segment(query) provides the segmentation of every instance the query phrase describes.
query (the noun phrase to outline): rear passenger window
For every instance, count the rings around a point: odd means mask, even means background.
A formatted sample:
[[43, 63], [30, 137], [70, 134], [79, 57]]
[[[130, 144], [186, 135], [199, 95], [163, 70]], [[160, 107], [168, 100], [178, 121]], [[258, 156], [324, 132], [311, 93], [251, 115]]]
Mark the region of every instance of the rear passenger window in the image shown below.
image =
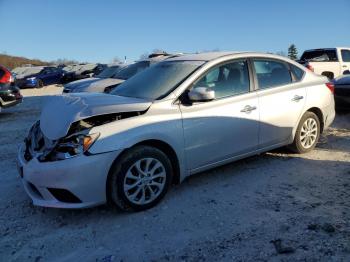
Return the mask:
[[288, 67], [286, 63], [276, 61], [272, 60], [254, 60], [254, 66], [258, 82], [259, 89], [265, 89], [288, 84], [292, 82], [291, 75]]
[[318, 50], [313, 50], [305, 51], [301, 57], [300, 60], [304, 61], [319, 62], [337, 62], [338, 60], [336, 49], [316, 49]]
[[350, 50], [341, 50], [341, 53], [343, 62], [350, 62]]
[[216, 67], [208, 72], [205, 76], [201, 78], [194, 84], [194, 88], [199, 87], [206, 87], [211, 89], [215, 91], [215, 98], [221, 98], [250, 92], [250, 85], [248, 69], [247, 61], [236, 61]]
[[296, 81], [300, 81], [303, 77], [305, 72], [303, 70], [296, 66], [290, 64], [290, 67], [292, 72], [294, 76]]

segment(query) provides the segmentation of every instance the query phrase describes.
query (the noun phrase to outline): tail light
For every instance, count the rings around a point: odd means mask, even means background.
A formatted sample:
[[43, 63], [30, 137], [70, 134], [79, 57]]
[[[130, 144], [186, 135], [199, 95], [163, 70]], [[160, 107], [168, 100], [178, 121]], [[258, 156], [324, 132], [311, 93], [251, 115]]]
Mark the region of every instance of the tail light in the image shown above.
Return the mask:
[[330, 90], [333, 95], [334, 93], [335, 87], [333, 83], [329, 82], [325, 84], [329, 90]]
[[309, 64], [306, 64], [305, 67], [309, 70], [313, 72], [314, 72], [314, 68]]
[[0, 79], [0, 83], [10, 83], [14, 81], [14, 80], [10, 72], [6, 69], [2, 67], [0, 67], [0, 70], [1, 68], [4, 72], [4, 74]]

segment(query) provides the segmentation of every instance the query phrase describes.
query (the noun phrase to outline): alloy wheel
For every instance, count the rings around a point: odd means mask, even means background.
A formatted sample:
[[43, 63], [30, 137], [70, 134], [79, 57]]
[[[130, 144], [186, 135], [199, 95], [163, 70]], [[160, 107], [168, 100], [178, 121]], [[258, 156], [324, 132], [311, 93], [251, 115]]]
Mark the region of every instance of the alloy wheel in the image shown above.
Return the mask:
[[313, 146], [316, 141], [318, 132], [318, 128], [316, 120], [313, 118], [307, 118], [302, 126], [300, 133], [300, 141], [302, 146], [306, 149], [310, 148]]
[[164, 188], [166, 183], [166, 171], [164, 165], [158, 160], [154, 158], [142, 158], [144, 159], [137, 160], [128, 170], [125, 176], [124, 181], [123, 187], [125, 195], [130, 202], [134, 204], [140, 205], [144, 205], [150, 203], [156, 199], [160, 195]]

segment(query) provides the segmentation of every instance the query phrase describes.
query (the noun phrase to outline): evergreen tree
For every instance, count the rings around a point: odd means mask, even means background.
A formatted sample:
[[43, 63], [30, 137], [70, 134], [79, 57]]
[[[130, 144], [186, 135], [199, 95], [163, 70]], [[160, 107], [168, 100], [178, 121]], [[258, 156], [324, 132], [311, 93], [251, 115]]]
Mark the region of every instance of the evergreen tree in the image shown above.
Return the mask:
[[293, 44], [291, 44], [288, 49], [288, 57], [293, 60], [296, 60], [297, 58], [298, 52], [296, 46]]

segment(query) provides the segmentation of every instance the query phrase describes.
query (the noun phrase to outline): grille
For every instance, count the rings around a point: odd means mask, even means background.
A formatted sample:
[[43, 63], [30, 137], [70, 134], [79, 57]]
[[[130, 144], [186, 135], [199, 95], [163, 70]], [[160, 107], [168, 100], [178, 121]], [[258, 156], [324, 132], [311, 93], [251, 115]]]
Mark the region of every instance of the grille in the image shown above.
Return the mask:
[[31, 160], [33, 157], [38, 156], [47, 155], [47, 153], [51, 151], [51, 150], [54, 146], [54, 142], [45, 137], [42, 132], [40, 128], [40, 123], [38, 120], [38, 122], [34, 124], [30, 131], [28, 136], [25, 140], [26, 147], [24, 157], [27, 161]]
[[49, 191], [58, 201], [68, 203], [82, 203], [82, 202], [79, 198], [69, 191], [65, 189], [51, 188], [47, 188]]

